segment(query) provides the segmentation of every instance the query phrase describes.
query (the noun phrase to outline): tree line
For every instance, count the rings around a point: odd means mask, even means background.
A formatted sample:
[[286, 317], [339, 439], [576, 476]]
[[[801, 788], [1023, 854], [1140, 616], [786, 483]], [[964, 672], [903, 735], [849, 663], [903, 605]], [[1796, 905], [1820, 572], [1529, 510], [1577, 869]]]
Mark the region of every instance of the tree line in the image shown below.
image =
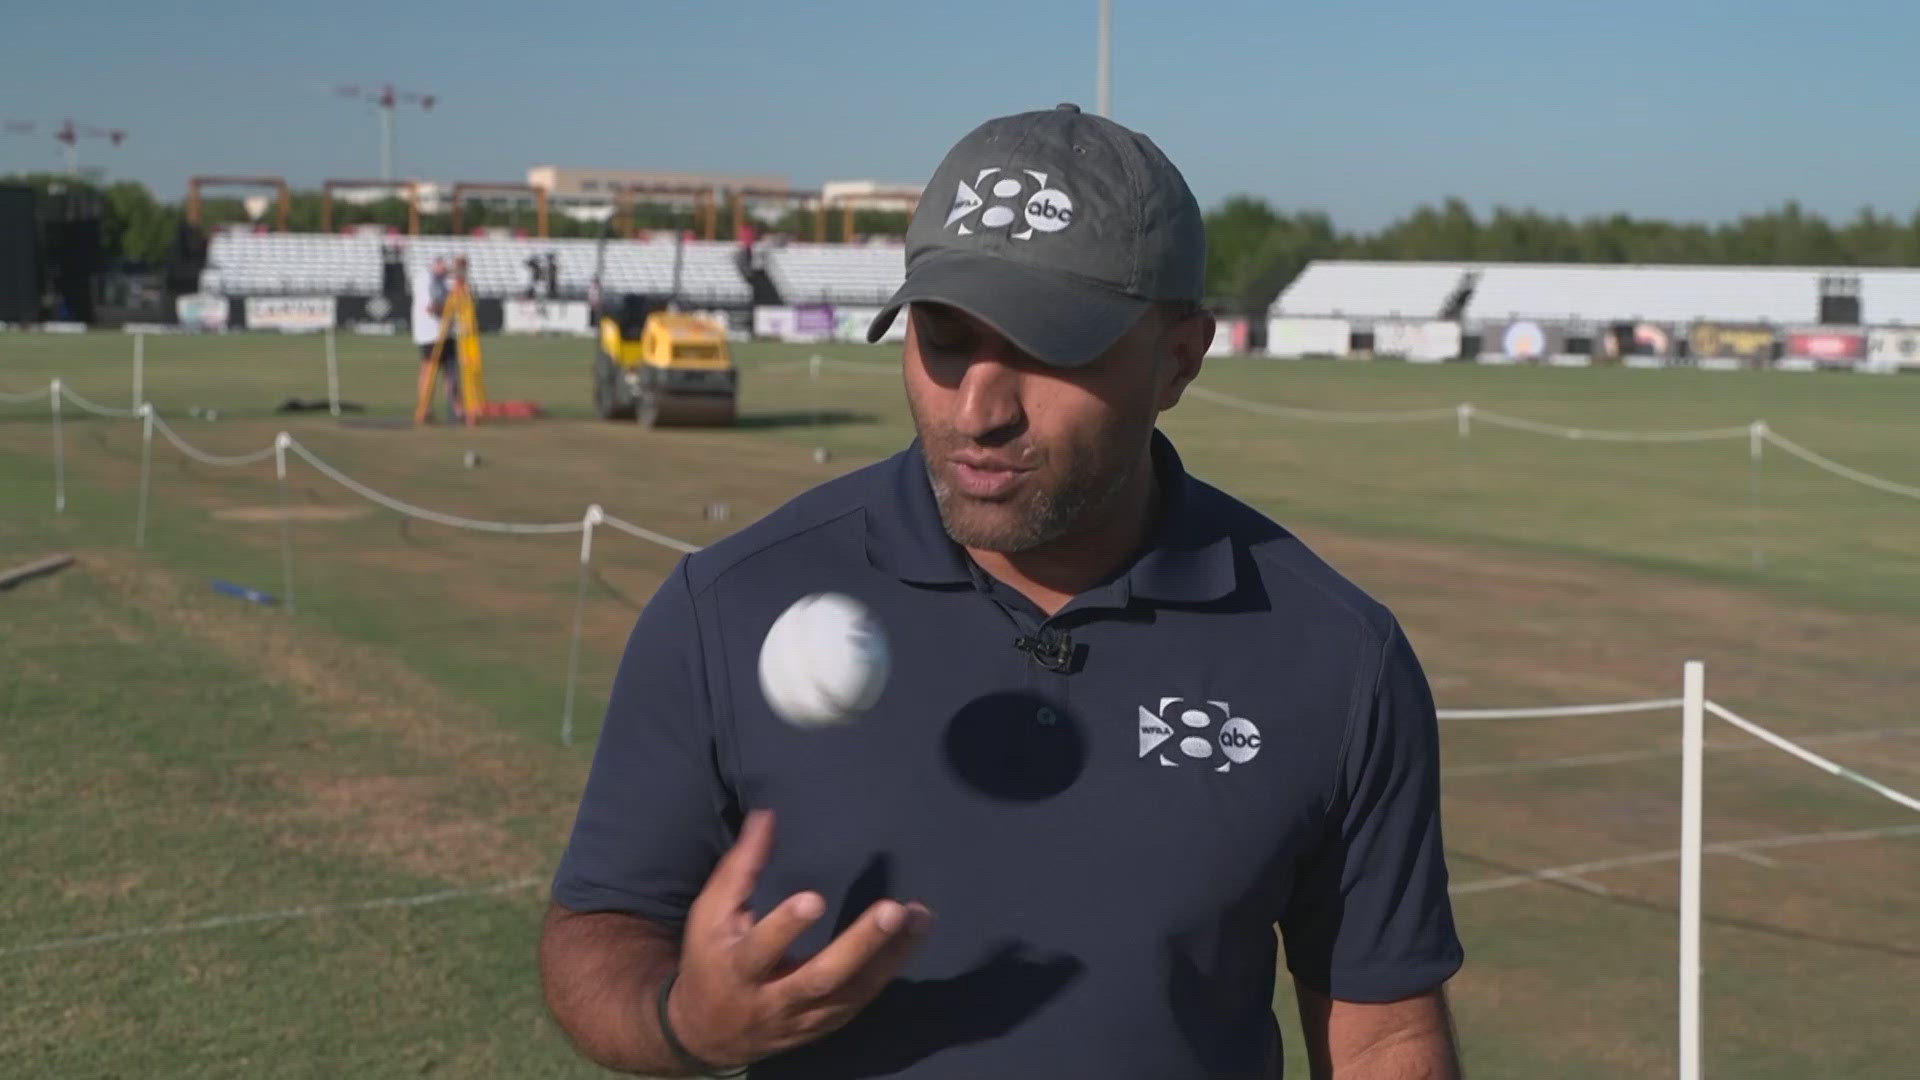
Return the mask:
[[[1866, 210], [1838, 224], [1791, 203], [1719, 224], [1683, 223], [1618, 214], [1580, 219], [1501, 207], [1482, 217], [1457, 198], [1421, 207], [1373, 232], [1343, 231], [1323, 212], [1277, 210], [1260, 198], [1237, 194], [1204, 215], [1209, 243], [1208, 276], [1216, 303], [1239, 310], [1260, 311], [1313, 259], [1456, 260], [1531, 262], [1874, 266], [1920, 266], [1920, 211], [1905, 219]], [[59, 174], [4, 177], [45, 191], [76, 190], [97, 197], [102, 205], [102, 241], [108, 259], [121, 264], [163, 266], [182, 250], [184, 206], [158, 199], [138, 181], [124, 180], [100, 186]], [[398, 198], [362, 204], [335, 201], [333, 227], [372, 224], [406, 230], [408, 205]], [[499, 227], [535, 232], [534, 207], [474, 201], [463, 210], [462, 228]], [[632, 224], [637, 229], [699, 232], [703, 226], [690, 205], [641, 204], [633, 207]], [[290, 193], [289, 229], [320, 231], [323, 196], [315, 190]], [[906, 232], [906, 213], [862, 210], [856, 213], [855, 230], [860, 236], [898, 236]], [[209, 227], [250, 221], [241, 198], [203, 198], [202, 224]], [[813, 211], [794, 207], [766, 226], [766, 230], [804, 241], [814, 237]], [[597, 238], [604, 227], [598, 221], [577, 221], [556, 210], [549, 215], [550, 236]], [[422, 232], [443, 235], [451, 231], [451, 215], [421, 214]], [[724, 205], [716, 213], [716, 239], [732, 239], [732, 215]], [[840, 214], [829, 212], [827, 238], [840, 237]], [[273, 224], [278, 208], [270, 205], [261, 220]]]

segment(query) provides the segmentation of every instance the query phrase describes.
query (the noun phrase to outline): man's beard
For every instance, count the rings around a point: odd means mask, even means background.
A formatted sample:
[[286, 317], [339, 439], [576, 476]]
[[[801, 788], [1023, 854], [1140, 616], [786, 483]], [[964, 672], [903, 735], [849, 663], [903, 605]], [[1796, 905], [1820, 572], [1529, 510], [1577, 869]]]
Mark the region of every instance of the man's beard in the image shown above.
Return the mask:
[[[1140, 451], [1146, 436], [1139, 423], [1128, 423], [1099, 447], [1066, 447], [1063, 454], [1045, 454], [1024, 477], [1019, 490], [1008, 499], [995, 501], [975, 499], [955, 489], [944, 474], [952, 466], [949, 455], [978, 444], [949, 430], [932, 430], [924, 423], [918, 424], [929, 477], [945, 531], [952, 540], [966, 548], [1012, 554], [1028, 551], [1098, 526], [1141, 465]], [[993, 447], [999, 452], [1014, 452], [1021, 448], [1017, 441]]]

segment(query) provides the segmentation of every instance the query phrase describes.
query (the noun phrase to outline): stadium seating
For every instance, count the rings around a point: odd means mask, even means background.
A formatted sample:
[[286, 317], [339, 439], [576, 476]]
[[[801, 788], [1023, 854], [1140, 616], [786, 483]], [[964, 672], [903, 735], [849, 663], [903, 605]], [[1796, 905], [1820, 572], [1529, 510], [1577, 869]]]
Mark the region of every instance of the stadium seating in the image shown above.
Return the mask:
[[1920, 273], [1912, 270], [1850, 270], [1859, 280], [1863, 322], [1876, 325], [1920, 326]]
[[1468, 264], [1454, 264], [1345, 261], [1317, 261], [1309, 264], [1276, 300], [1270, 313], [1275, 316], [1337, 316], [1427, 318], [1439, 318], [1469, 269]]
[[863, 245], [791, 243], [764, 249], [767, 271], [786, 304], [833, 303], [860, 305], [881, 304], [894, 293], [905, 279], [904, 247], [894, 243]]
[[1613, 266], [1522, 264], [1486, 264], [1478, 268], [1478, 280], [1464, 314], [1468, 319], [1501, 320], [1519, 318], [1592, 322], [1642, 320], [1679, 323], [1698, 320], [1739, 323], [1758, 322], [1787, 325], [1819, 322], [1820, 271], [1814, 269], [1669, 266]]
[[[471, 281], [477, 296], [511, 297], [524, 294], [529, 284], [527, 258], [556, 255], [560, 295], [585, 296], [597, 267], [597, 242], [589, 239], [488, 239], [457, 237], [416, 237], [407, 243], [406, 261], [409, 277], [436, 257], [468, 257]], [[675, 242], [666, 239], [607, 241], [601, 286], [607, 295], [632, 292], [666, 295], [674, 289]], [[751, 290], [733, 263], [737, 245], [724, 242], [687, 241], [680, 270], [679, 296], [694, 304], [742, 304], [750, 298]]]
[[227, 232], [215, 235], [209, 244], [207, 265], [202, 272], [200, 286], [203, 292], [226, 295], [295, 294], [363, 294], [379, 292], [382, 273], [379, 237], [344, 235]]
[[[588, 292], [598, 256], [596, 241], [588, 239], [502, 239], [471, 237], [394, 237], [312, 234], [262, 234], [235, 232], [215, 235], [201, 279], [201, 291], [219, 295], [372, 294], [382, 291], [383, 243], [401, 245], [409, 278], [437, 256], [467, 256], [475, 294], [484, 298], [524, 295], [530, 280], [525, 260], [554, 253], [558, 264], [560, 294], [579, 298]], [[691, 304], [731, 305], [748, 303], [752, 291], [734, 263], [738, 247], [730, 242], [686, 242], [680, 269], [680, 296]], [[643, 292], [664, 295], [674, 290], [676, 246], [672, 239], [610, 241], [606, 246], [603, 288], [606, 293]]]

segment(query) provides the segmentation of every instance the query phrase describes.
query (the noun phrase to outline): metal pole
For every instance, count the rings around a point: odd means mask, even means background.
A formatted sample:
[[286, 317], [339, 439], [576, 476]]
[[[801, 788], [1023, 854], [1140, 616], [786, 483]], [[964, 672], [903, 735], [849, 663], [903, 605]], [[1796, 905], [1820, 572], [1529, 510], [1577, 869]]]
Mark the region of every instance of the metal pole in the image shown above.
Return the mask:
[[1763, 460], [1763, 449], [1768, 428], [1765, 420], [1756, 420], [1750, 426], [1749, 512], [1751, 536], [1751, 560], [1754, 570], [1763, 569], [1764, 557], [1761, 540], [1763, 524], [1761, 519], [1760, 498], [1761, 475]]
[[1680, 903], [1679, 978], [1679, 1080], [1701, 1080], [1700, 1014], [1700, 958], [1702, 830], [1702, 773], [1704, 717], [1704, 665], [1697, 660], [1685, 663], [1683, 679], [1683, 766]]
[[283, 575], [283, 588], [287, 613], [295, 613], [295, 598], [291, 560], [290, 525], [286, 477], [286, 451], [293, 439], [289, 433], [282, 431], [275, 436], [275, 455], [280, 515], [280, 541]]
[[380, 111], [382, 122], [382, 151], [381, 180], [392, 180], [393, 140], [393, 106], [383, 106]]
[[136, 523], [136, 547], [144, 550], [150, 486], [152, 440], [155, 422], [151, 404], [143, 402], [137, 406], [143, 421], [143, 436], [140, 483]]
[[144, 332], [136, 332], [134, 344], [132, 405], [137, 409], [144, 403], [144, 380], [143, 372], [144, 364]]
[[562, 730], [562, 744], [570, 747], [573, 743], [573, 713], [575, 701], [585, 593], [591, 559], [593, 528], [603, 519], [603, 509], [596, 503], [587, 508], [583, 521], [583, 530], [568, 658]]
[[1111, 0], [1101, 0], [1099, 16], [1098, 60], [1097, 77], [1098, 115], [1111, 118]]
[[61, 402], [63, 395], [63, 382], [57, 377], [50, 383], [50, 398], [52, 414], [52, 428], [54, 447], [56, 513], [63, 513], [66, 505], [64, 470], [64, 445]]

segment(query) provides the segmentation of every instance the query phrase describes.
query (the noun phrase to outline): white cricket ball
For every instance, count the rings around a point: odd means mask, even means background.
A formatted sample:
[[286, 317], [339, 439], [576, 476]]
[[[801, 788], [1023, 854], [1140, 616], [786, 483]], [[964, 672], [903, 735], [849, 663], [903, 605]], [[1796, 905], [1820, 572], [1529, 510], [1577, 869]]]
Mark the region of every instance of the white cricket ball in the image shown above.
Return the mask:
[[841, 593], [818, 593], [797, 600], [771, 625], [759, 656], [759, 678], [763, 693], [773, 710], [795, 726], [818, 727], [846, 723], [858, 718], [876, 703], [888, 678], [891, 656], [884, 629], [865, 604]]

